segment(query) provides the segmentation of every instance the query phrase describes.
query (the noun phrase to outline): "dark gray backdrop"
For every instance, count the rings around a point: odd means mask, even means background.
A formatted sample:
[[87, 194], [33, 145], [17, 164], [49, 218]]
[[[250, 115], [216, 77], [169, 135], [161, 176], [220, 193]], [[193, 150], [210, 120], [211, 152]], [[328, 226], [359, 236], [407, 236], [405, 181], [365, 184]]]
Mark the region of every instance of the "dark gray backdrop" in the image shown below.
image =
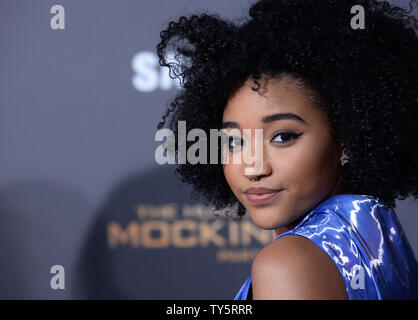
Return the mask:
[[[232, 299], [250, 272], [250, 259], [219, 258], [222, 250], [228, 251], [232, 256], [250, 254], [267, 242], [265, 237], [255, 235], [245, 238], [249, 231], [242, 226], [231, 226], [231, 222], [220, 217], [209, 221], [198, 217], [184, 217], [183, 204], [191, 203], [188, 186], [181, 186], [172, 174], [173, 166], [159, 167], [154, 160], [156, 126], [169, 100], [176, 93], [176, 85], [156, 63], [155, 47], [159, 39], [159, 32], [172, 20], [183, 14], [206, 12], [234, 18], [245, 16], [250, 0], [221, 0], [65, 0], [1, 0], [0, 5], [0, 184], [0, 298], [48, 299], [119, 298], [160, 299], [164, 298], [195, 299]], [[418, 234], [414, 231], [418, 225], [417, 204], [411, 199], [398, 202], [397, 212], [414, 249], [418, 252]], [[159, 248], [146, 247], [144, 225], [151, 221], [156, 229], [149, 233], [150, 238], [163, 239], [164, 229], [172, 235], [176, 221], [187, 221], [179, 237], [189, 240], [187, 247], [177, 247], [173, 238]], [[175, 205], [177, 216], [172, 219], [140, 217], [135, 209], [138, 204], [148, 205], [144, 212], [157, 214], [152, 205]], [[52, 30], [50, 26], [50, 7], [57, 3], [65, 8], [65, 30]], [[50, 285], [52, 265], [62, 265], [65, 269], [65, 290], [53, 290]], [[227, 243], [205, 243], [205, 234], [209, 225]], [[401, 5], [407, 1], [392, 1]], [[238, 243], [233, 239], [239, 233]]]

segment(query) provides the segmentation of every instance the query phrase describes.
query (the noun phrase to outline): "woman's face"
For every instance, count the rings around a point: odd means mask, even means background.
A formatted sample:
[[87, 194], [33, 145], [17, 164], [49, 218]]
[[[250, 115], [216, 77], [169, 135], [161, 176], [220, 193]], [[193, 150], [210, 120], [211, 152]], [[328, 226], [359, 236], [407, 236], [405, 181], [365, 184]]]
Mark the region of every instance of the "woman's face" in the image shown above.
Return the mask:
[[[224, 174], [230, 187], [237, 198], [247, 210], [253, 222], [262, 229], [275, 230], [277, 235], [293, 227], [291, 223], [296, 223], [318, 203], [341, 191], [341, 186], [338, 171], [343, 146], [332, 138], [329, 125], [325, 115], [310, 99], [307, 91], [296, 86], [294, 81], [288, 78], [264, 82], [258, 93], [250, 88], [255, 84], [249, 80], [229, 100], [223, 114], [223, 125], [230, 141], [228, 154], [230, 158], [229, 164], [224, 164]], [[255, 129], [263, 129], [262, 146], [262, 160], [259, 172], [246, 172], [245, 168], [254, 167], [255, 163], [247, 164], [243, 159], [244, 153], [255, 148]], [[242, 129], [251, 129], [251, 141], [244, 136]], [[240, 163], [232, 162], [233, 154], [242, 156]], [[273, 191], [260, 190], [248, 190], [252, 188], [267, 188]], [[241, 132], [241, 136], [232, 134], [234, 130]], [[244, 141], [240, 149], [240, 137]], [[250, 155], [255, 155], [253, 150]]]

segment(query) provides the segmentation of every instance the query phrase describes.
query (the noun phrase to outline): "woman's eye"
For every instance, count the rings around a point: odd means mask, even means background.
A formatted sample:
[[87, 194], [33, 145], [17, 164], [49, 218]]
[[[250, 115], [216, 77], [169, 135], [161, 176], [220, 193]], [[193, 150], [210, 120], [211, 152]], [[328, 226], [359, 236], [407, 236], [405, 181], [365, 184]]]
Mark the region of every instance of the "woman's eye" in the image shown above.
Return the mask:
[[301, 133], [287, 132], [287, 131], [285, 132], [279, 132], [275, 134], [274, 135], [271, 141], [273, 142], [277, 142], [281, 144], [287, 144], [294, 140], [298, 138], [303, 134]]
[[244, 144], [243, 139], [240, 137], [236, 137], [230, 136], [228, 139], [228, 144], [230, 149], [236, 149], [242, 147]]

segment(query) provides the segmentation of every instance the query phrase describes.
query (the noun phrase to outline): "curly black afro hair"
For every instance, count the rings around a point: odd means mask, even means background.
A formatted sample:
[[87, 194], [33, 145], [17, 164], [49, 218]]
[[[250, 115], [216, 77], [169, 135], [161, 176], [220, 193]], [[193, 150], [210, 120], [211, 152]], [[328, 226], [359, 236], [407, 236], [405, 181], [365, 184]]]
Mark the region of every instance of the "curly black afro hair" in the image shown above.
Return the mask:
[[[181, 89], [168, 107], [157, 128], [168, 127], [177, 135], [177, 121], [186, 120], [188, 129], [201, 128], [209, 135], [209, 129], [221, 128], [223, 110], [229, 98], [250, 78], [255, 84], [254, 91], [260, 88], [259, 79], [265, 76], [278, 77], [287, 74], [303, 80], [304, 85], [315, 92], [319, 106], [325, 110], [334, 134], [344, 145], [348, 151], [349, 163], [342, 168], [343, 183], [351, 193], [373, 195], [390, 207], [395, 208], [395, 199], [404, 199], [409, 196], [418, 197], [417, 171], [418, 165], [417, 113], [418, 61], [417, 20], [411, 12], [416, 1], [409, 2], [409, 11], [385, 2], [365, 0], [262, 0], [253, 4], [249, 10], [249, 17], [238, 23], [222, 19], [216, 14], [206, 14], [183, 16], [169, 23], [168, 28], [160, 33], [160, 42], [157, 47], [160, 65], [170, 67], [170, 77], [181, 80]], [[194, 185], [194, 195], [200, 194], [217, 209], [223, 209], [238, 202], [228, 185], [223, 173], [222, 164], [188, 164], [180, 164], [176, 171], [181, 175], [182, 181]], [[352, 29], [350, 22], [354, 15], [350, 10], [354, 5], [362, 5], [365, 13], [365, 29]], [[245, 209], [238, 203], [238, 217], [245, 215]]]

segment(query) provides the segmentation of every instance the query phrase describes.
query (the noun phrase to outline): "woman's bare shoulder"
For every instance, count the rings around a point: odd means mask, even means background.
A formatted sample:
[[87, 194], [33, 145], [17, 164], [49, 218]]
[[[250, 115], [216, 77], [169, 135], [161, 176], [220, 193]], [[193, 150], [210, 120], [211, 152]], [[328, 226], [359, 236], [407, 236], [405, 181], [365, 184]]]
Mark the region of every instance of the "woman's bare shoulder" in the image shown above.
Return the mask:
[[295, 235], [287, 235], [270, 243], [259, 252], [253, 262], [251, 273], [252, 277], [253, 299], [347, 299], [347, 295], [345, 285], [341, 275], [331, 258], [311, 241], [303, 236]]

